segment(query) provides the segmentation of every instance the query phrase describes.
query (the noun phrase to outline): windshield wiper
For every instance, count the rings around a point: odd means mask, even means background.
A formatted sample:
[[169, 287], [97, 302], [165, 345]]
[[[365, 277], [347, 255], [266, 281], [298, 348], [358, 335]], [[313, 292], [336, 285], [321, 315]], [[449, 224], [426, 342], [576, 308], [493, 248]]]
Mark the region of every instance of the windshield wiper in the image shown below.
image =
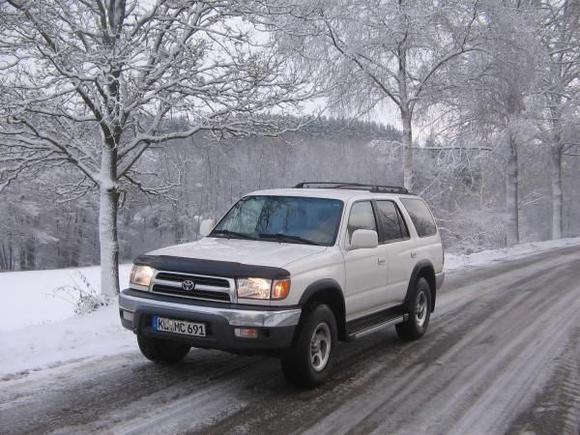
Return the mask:
[[228, 238], [238, 238], [252, 240], [257, 240], [256, 238], [247, 234], [242, 233], [225, 229], [216, 229], [218, 230], [213, 230], [210, 234], [210, 236], [222, 235]]
[[260, 233], [259, 236], [260, 239], [269, 239], [278, 241], [283, 242], [296, 242], [300, 243], [320, 246], [321, 244], [317, 242], [298, 236], [280, 233], [271, 234], [269, 233]]

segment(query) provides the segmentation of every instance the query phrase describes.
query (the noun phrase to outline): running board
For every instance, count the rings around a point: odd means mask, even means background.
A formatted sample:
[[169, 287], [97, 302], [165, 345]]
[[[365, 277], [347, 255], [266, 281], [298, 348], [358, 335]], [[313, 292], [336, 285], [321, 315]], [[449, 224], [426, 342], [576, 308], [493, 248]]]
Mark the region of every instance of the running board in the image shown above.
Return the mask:
[[410, 315], [407, 313], [398, 313], [394, 314], [394, 313], [389, 316], [386, 316], [379, 320], [371, 324], [367, 324], [363, 326], [351, 331], [347, 331], [347, 341], [351, 341], [362, 337], [375, 332], [386, 327], [394, 325], [406, 321]]

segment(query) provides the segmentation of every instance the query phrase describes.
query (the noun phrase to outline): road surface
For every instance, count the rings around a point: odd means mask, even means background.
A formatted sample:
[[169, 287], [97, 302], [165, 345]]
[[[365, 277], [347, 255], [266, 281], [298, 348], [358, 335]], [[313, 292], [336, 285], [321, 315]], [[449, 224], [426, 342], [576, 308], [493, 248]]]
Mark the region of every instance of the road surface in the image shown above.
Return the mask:
[[328, 384], [314, 391], [300, 391], [285, 385], [277, 360], [260, 357], [241, 357], [215, 351], [193, 350], [183, 364], [169, 368], [157, 367], [149, 363], [136, 351], [111, 358], [74, 361], [42, 372], [0, 379], [0, 433], [81, 433], [92, 432], [149, 434], [154, 433], [313, 433], [488, 434], [492, 433], [537, 434], [580, 434], [580, 247], [556, 250], [490, 266], [451, 274], [439, 296], [428, 334], [416, 343], [401, 343], [392, 327], [337, 349], [335, 372]]

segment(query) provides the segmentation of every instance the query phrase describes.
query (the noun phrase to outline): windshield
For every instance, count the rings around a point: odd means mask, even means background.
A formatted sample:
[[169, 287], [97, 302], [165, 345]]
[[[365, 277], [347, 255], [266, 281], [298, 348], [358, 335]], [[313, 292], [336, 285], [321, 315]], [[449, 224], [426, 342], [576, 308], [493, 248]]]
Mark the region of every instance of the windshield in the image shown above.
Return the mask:
[[319, 245], [328, 246], [334, 244], [343, 208], [342, 201], [333, 199], [301, 197], [267, 196], [249, 196], [241, 199], [218, 224], [211, 233], [210, 237], [236, 238]]

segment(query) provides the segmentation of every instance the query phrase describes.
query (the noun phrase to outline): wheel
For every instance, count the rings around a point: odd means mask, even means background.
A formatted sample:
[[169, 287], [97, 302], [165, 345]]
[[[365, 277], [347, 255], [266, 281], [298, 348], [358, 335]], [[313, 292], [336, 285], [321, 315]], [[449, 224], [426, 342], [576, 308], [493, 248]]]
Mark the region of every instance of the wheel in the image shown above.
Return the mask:
[[331, 309], [326, 305], [317, 305], [308, 309], [299, 327], [294, 345], [282, 355], [281, 362], [283, 374], [290, 384], [303, 388], [313, 388], [323, 383], [327, 378], [330, 372], [332, 364], [332, 357], [337, 341], [337, 329], [335, 317]]
[[407, 321], [397, 324], [396, 329], [398, 335], [402, 340], [409, 341], [415, 340], [423, 336], [428, 328], [431, 310], [431, 290], [426, 278], [421, 278], [417, 281], [415, 289], [411, 297], [411, 304], [412, 310]]
[[140, 350], [145, 357], [156, 363], [168, 365], [170, 364], [174, 364], [184, 359], [190, 350], [190, 346], [185, 344], [173, 341], [151, 337], [141, 335], [137, 335], [137, 339]]

